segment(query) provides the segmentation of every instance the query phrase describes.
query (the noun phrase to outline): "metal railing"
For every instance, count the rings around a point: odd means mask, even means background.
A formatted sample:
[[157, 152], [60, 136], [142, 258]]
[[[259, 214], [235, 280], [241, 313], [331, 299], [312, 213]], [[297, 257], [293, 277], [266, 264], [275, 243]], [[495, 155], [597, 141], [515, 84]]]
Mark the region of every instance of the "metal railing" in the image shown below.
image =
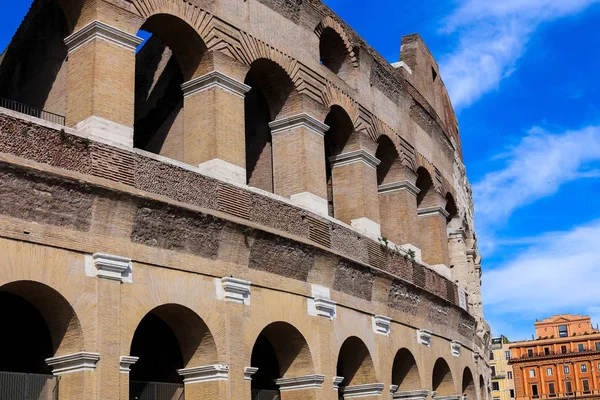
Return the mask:
[[280, 393], [279, 391], [269, 390], [252, 390], [251, 395], [251, 399], [254, 400], [280, 400]]
[[0, 98], [0, 107], [8, 109], [25, 114], [45, 120], [54, 123], [61, 125], [65, 125], [65, 117], [61, 115], [33, 107], [11, 100], [3, 98]]
[[0, 372], [0, 400], [57, 400], [59, 383], [57, 377], [51, 375], [31, 374], [7, 372]]
[[514, 357], [510, 360], [533, 358], [554, 356], [583, 354], [596, 353], [600, 352], [600, 350], [595, 348], [586, 349], [582, 350], [576, 349], [578, 350], [571, 350], [569, 349], [565, 351], [557, 351], [551, 350], [547, 351], [535, 351], [531, 353], [527, 353], [521, 354], [518, 358]]
[[130, 400], [184, 400], [184, 385], [182, 384], [148, 382], [130, 381]]

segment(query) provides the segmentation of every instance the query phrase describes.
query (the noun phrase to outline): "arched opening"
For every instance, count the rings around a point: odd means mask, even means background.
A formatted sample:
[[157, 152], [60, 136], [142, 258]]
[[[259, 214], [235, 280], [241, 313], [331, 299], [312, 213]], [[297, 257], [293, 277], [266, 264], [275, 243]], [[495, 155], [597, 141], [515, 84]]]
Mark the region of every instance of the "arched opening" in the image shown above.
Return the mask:
[[[54, 0], [35, 0], [31, 7], [0, 59], [0, 106], [58, 123], [63, 123], [66, 110], [67, 68], [67, 47], [64, 40], [70, 33], [70, 25], [60, 4]], [[71, 13], [78, 13], [77, 9], [82, 5], [83, 1], [73, 1], [70, 9]]]
[[272, 61], [265, 59], [260, 59], [253, 62], [244, 83], [252, 88], [245, 96], [245, 127], [246, 149], [246, 174], [247, 184], [274, 193], [273, 159], [272, 140], [269, 123], [277, 119], [282, 113], [294, 89], [293, 83], [283, 68]]
[[433, 182], [431, 176], [427, 170], [423, 167], [419, 167], [417, 170], [417, 174], [416, 187], [420, 190], [417, 196], [417, 207], [421, 208], [430, 206], [435, 205], [434, 201], [434, 197]]
[[397, 352], [394, 361], [392, 371], [392, 385], [397, 385], [398, 387], [396, 392], [406, 392], [419, 390], [423, 389], [420, 379], [418, 368], [415, 360], [411, 352], [406, 349], [402, 349]]
[[[329, 126], [329, 130], [325, 133], [325, 146], [326, 168], [328, 210], [330, 217], [335, 217], [336, 197], [341, 197], [344, 193], [339, 189], [340, 185], [336, 185], [331, 158], [342, 154], [350, 138], [354, 131], [354, 125], [348, 113], [341, 106], [333, 105], [325, 120], [325, 124]], [[349, 223], [351, 221], [344, 221]]]
[[483, 376], [480, 375], [479, 380], [479, 387], [480, 399], [478, 400], [487, 400], [486, 389], [485, 381], [484, 380]]
[[376, 377], [374, 364], [369, 351], [367, 347], [363, 341], [355, 336], [347, 338], [341, 347], [338, 357], [336, 375], [344, 378], [339, 386], [339, 393], [342, 394], [345, 387], [376, 383]]
[[388, 136], [382, 135], [378, 140], [378, 146], [376, 154], [376, 158], [381, 161], [377, 169], [377, 179], [378, 185], [397, 182], [403, 179], [403, 169], [396, 146]]
[[136, 53], [135, 86], [134, 135], [134, 147], [182, 161], [184, 160], [184, 98], [181, 85], [195, 77], [202, 57], [206, 50], [206, 46], [196, 31], [184, 21], [174, 16], [166, 14], [156, 14], [147, 19], [138, 32], [138, 36], [146, 38]]
[[455, 201], [453, 196], [449, 193], [447, 193], [445, 197], [446, 201], [445, 211], [449, 214], [447, 219], [448, 223], [451, 223], [458, 215], [458, 208]]
[[432, 381], [432, 386], [433, 390], [437, 392], [437, 397], [455, 395], [454, 383], [450, 368], [447, 363], [443, 358], [439, 358], [436, 362], [433, 370]]
[[158, 307], [146, 314], [137, 327], [131, 343], [130, 355], [139, 358], [136, 363], [131, 366], [130, 379], [130, 398], [143, 398], [157, 392], [161, 392], [173, 396], [181, 395], [183, 391], [183, 380], [178, 371], [185, 368], [204, 366], [217, 363], [217, 354], [215, 342], [207, 326], [198, 315], [188, 308], [178, 305], [171, 304]]
[[0, 398], [3, 398], [4, 390], [8, 390], [7, 396], [11, 393], [23, 393], [27, 387], [31, 398], [45, 399], [50, 397], [56, 388], [56, 379], [51, 375], [52, 371], [46, 362], [47, 358], [75, 353], [83, 350], [83, 338], [80, 325], [73, 309], [67, 300], [53, 289], [40, 283], [29, 281], [19, 281], [0, 286], [0, 318], [3, 322], [3, 329], [0, 329], [0, 383]]
[[471, 370], [467, 367], [463, 370], [462, 383], [461, 390], [462, 388], [462, 394], [466, 400], [476, 400], [477, 394], [473, 377]]
[[296, 328], [286, 322], [275, 322], [264, 328], [257, 338], [253, 347], [251, 357], [251, 367], [257, 368], [257, 372], [252, 376], [251, 388], [253, 400], [274, 400], [279, 399], [280, 394], [277, 380], [281, 378], [292, 378], [305, 376], [314, 373], [312, 356], [305, 338]]
[[332, 28], [325, 28], [321, 34], [319, 47], [320, 51], [320, 59], [321, 63], [344, 80], [348, 80], [352, 77], [353, 71], [353, 67], [348, 49], [341, 36]]

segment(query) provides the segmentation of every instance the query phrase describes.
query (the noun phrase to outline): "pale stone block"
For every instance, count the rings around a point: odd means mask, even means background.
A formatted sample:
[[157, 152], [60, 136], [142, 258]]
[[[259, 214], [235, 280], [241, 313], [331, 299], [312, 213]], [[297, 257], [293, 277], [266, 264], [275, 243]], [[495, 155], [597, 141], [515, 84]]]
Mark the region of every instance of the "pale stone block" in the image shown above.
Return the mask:
[[277, 379], [276, 383], [279, 387], [280, 391], [289, 391], [309, 389], [322, 388], [324, 380], [324, 375], [314, 374], [300, 377], [290, 378], [285, 378]]
[[328, 204], [327, 200], [320, 197], [312, 193], [308, 192], [305, 192], [296, 194], [290, 196], [290, 200], [295, 204], [300, 207], [304, 208], [317, 214], [324, 216], [328, 216]]
[[79, 352], [72, 354], [49, 358], [44, 361], [53, 369], [53, 375], [57, 376], [72, 373], [83, 371], [95, 371], [97, 363], [100, 358], [100, 353], [84, 352]]
[[96, 116], [91, 116], [77, 123], [76, 129], [90, 136], [94, 136], [117, 144], [126, 146], [128, 148], [133, 148], [133, 138], [134, 132], [133, 128]]
[[366, 217], [362, 217], [357, 219], [351, 220], [351, 226], [364, 233], [370, 236], [378, 238], [381, 237], [381, 229], [380, 224]]
[[184, 383], [188, 384], [193, 383], [200, 383], [216, 381], [224, 381], [228, 380], [229, 366], [216, 364], [212, 365], [181, 369], [177, 371], [179, 375], [184, 377]]
[[198, 165], [198, 170], [199, 172], [221, 180], [230, 181], [242, 184], [246, 184], [246, 169], [235, 165], [223, 160], [216, 158], [202, 163]]

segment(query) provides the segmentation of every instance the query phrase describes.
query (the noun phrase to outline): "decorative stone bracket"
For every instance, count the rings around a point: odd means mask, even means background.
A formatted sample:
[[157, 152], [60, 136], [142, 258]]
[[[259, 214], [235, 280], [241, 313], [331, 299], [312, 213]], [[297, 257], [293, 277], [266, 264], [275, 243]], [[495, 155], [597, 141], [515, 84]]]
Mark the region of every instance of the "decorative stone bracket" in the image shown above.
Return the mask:
[[381, 162], [380, 160], [363, 149], [359, 149], [345, 153], [334, 156], [329, 157], [332, 168], [340, 167], [341, 166], [358, 162], [362, 162], [366, 165], [376, 169]]
[[312, 292], [313, 298], [308, 300], [308, 314], [314, 316], [319, 316], [327, 318], [333, 320], [336, 316], [337, 309], [336, 306], [337, 302], [330, 300], [330, 292], [329, 288], [312, 284]]
[[350, 386], [343, 387], [339, 389], [343, 395], [344, 399], [365, 397], [372, 396], [378, 396], [382, 395], [385, 385], [382, 383], [376, 383], [372, 384], [366, 384], [362, 385]]
[[300, 377], [292, 378], [282, 378], [277, 380], [276, 383], [279, 387], [279, 391], [288, 391], [310, 389], [318, 388], [322, 388], [324, 380], [324, 375], [314, 374], [316, 375], [309, 375]]
[[251, 290], [250, 292], [251, 282], [231, 277], [224, 277], [220, 279], [221, 289], [221, 293], [218, 294], [218, 297], [227, 301], [233, 302], [239, 304], [250, 305], [250, 298]]
[[134, 52], [137, 46], [143, 42], [143, 39], [102, 22], [95, 20], [85, 26], [66, 38], [64, 41], [70, 53], [74, 51], [95, 39], [101, 39]]
[[473, 360], [476, 362], [478, 362], [481, 357], [479, 353], [478, 352], [474, 352], [473, 355]]
[[399, 191], [406, 190], [414, 196], [416, 197], [420, 192], [420, 189], [409, 181], [403, 181], [385, 184], [378, 186], [378, 193], [381, 194], [389, 193]]
[[377, 334], [383, 335], [385, 336], [389, 336], [391, 329], [391, 318], [384, 316], [378, 315], [372, 316], [372, 323], [373, 331]]
[[344, 378], [345, 377], [338, 376], [334, 376], [333, 379], [333, 389], [336, 391], [340, 390], [339, 389], [339, 385], [343, 382]]
[[120, 359], [120, 373], [129, 374], [131, 366], [136, 363], [139, 359], [139, 357], [127, 356], [121, 356]]
[[188, 384], [209, 382], [216, 381], [223, 381], [228, 380], [229, 366], [215, 364], [217, 365], [212, 365], [188, 368], [177, 370], [178, 374], [184, 378], [184, 383]]
[[252, 377], [258, 370], [258, 368], [254, 367], [245, 367], [244, 370], [244, 380], [249, 381], [253, 380], [252, 379]]
[[187, 97], [200, 92], [216, 87], [235, 95], [243, 98], [246, 93], [250, 91], [251, 87], [228, 76], [218, 71], [213, 71], [184, 83], [181, 86], [184, 97]]
[[421, 208], [417, 210], [418, 216], [421, 217], [435, 216], [439, 216], [444, 219], [449, 219], [447, 218], [451, 215], [445, 210], [445, 208], [441, 206], [432, 206], [434, 207]]
[[448, 396], [441, 396], [435, 397], [435, 400], [462, 400], [463, 395], [452, 395]]
[[93, 371], [96, 369], [96, 365], [100, 358], [100, 354], [88, 352], [80, 352], [72, 354], [49, 358], [44, 361], [53, 369], [53, 375], [57, 376], [72, 373], [83, 371]]
[[462, 342], [461, 342], [457, 340], [453, 340], [450, 345], [451, 351], [452, 356], [457, 357], [459, 357], [461, 353], [462, 345], [463, 347]]
[[298, 128], [305, 128], [320, 136], [324, 136], [325, 133], [330, 127], [307, 114], [303, 113], [270, 122], [269, 126], [271, 129], [271, 134], [272, 136]]
[[91, 276], [95, 276], [106, 279], [119, 281], [125, 283], [132, 283], [132, 263], [130, 258], [129, 258], [101, 253], [94, 253], [91, 258], [87, 257], [86, 260], [86, 275]]
[[424, 345], [428, 347], [432, 344], [431, 343], [432, 332], [428, 330], [424, 329], [417, 329], [417, 339], [418, 343]]
[[411, 391], [397, 392], [397, 391], [393, 393], [393, 399], [410, 400], [426, 400], [427, 396], [429, 392], [428, 390], [417, 390], [415, 391]]

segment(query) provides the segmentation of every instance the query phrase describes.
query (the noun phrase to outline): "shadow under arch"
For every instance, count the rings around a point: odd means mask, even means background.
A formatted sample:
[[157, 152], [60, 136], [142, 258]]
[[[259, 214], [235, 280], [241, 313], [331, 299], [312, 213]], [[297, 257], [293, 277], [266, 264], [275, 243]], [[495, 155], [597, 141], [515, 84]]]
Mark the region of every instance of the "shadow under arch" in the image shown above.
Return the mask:
[[397, 385], [398, 387], [397, 392], [406, 392], [419, 390], [423, 389], [418, 367], [415, 359], [411, 352], [407, 348], [402, 348], [397, 352], [393, 362], [392, 373], [392, 385]]
[[465, 367], [463, 371], [461, 388], [462, 394], [466, 400], [475, 400], [477, 397], [477, 393], [473, 376], [471, 371], [469, 367]]
[[157, 307], [147, 313], [138, 325], [131, 341], [130, 355], [140, 359], [131, 368], [130, 378], [132, 381], [181, 383], [182, 379], [177, 372], [179, 369], [216, 364], [218, 360], [218, 354], [215, 341], [207, 325], [193, 310], [178, 304], [166, 304]]
[[485, 382], [484, 378], [480, 374], [479, 381], [479, 389], [480, 399], [478, 400], [487, 400], [487, 398], [486, 394], [487, 394]]
[[451, 371], [449, 366], [447, 362], [442, 358], [438, 358], [434, 366], [432, 377], [432, 389], [437, 392], [437, 397], [448, 396], [455, 395], [454, 383]]
[[7, 346], [1, 351], [0, 364], [0, 371], [36, 373], [51, 373], [45, 362], [46, 358], [70, 354], [83, 351], [84, 341], [82, 328], [79, 320], [73, 308], [67, 299], [57, 291], [49, 286], [35, 281], [16, 281], [0, 286], [0, 316], [6, 328], [0, 329], [0, 342]]
[[359, 338], [355, 336], [351, 336], [345, 340], [340, 349], [338, 357], [336, 375], [344, 378], [339, 387], [362, 385], [377, 382], [375, 367], [370, 353], [365, 343]]

